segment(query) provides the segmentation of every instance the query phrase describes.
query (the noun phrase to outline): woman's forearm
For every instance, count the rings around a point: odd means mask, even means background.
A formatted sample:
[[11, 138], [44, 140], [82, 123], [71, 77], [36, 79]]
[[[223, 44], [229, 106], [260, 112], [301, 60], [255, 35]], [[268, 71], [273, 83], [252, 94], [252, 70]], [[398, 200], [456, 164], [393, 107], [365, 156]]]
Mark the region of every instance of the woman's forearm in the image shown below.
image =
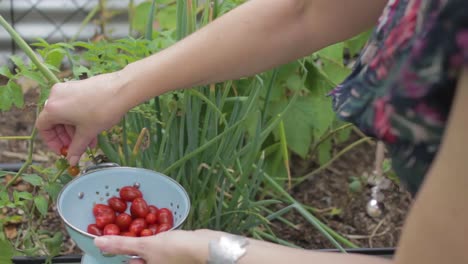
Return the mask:
[[[380, 257], [376, 257], [357, 254], [351, 254], [324, 252], [286, 247], [272, 243], [253, 239], [249, 239], [249, 243], [246, 247], [246, 254], [237, 262], [240, 264], [255, 264], [259, 263], [280, 264], [289, 263], [300, 264], [304, 263], [335, 264], [392, 264], [391, 260]], [[202, 242], [198, 246], [190, 248], [192, 256], [195, 256], [196, 263], [205, 264], [209, 258], [208, 247], [209, 246]], [[200, 230], [194, 232], [201, 237], [205, 237], [206, 231]], [[216, 236], [220, 237], [224, 234], [220, 232], [208, 231], [212, 234], [216, 234]]]
[[386, 1], [380, 0], [350, 0], [346, 1], [336, 0], [251, 0], [170, 47], [152, 56], [127, 66], [120, 74], [124, 84], [119, 93], [129, 108], [157, 95], [173, 90], [249, 76], [302, 57], [335, 42], [342, 40], [368, 28], [375, 22]]

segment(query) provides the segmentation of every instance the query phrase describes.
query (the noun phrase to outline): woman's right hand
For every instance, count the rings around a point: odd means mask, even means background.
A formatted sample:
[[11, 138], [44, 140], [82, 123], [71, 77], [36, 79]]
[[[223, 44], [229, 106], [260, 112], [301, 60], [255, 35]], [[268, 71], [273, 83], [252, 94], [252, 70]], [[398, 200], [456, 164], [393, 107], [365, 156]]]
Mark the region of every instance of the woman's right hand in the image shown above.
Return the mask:
[[71, 165], [76, 165], [79, 159], [88, 146], [92, 146], [96, 144], [96, 138], [98, 133], [115, 125], [129, 109], [124, 97], [123, 100], [119, 95], [119, 91], [124, 82], [120, 76], [120, 72], [113, 72], [115, 73], [104, 74], [89, 78], [85, 80], [71, 81], [57, 84], [52, 87], [49, 97], [44, 107], [37, 120], [36, 126], [40, 135], [45, 143], [55, 152], [59, 153], [62, 146], [68, 146], [68, 159]]

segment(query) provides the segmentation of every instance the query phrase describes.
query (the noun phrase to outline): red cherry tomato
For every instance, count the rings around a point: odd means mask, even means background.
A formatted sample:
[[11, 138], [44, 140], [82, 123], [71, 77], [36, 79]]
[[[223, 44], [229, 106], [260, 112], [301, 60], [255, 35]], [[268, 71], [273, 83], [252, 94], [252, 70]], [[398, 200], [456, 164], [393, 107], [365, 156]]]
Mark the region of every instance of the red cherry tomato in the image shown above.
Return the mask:
[[104, 227], [103, 232], [104, 235], [118, 235], [120, 234], [120, 230], [118, 226], [115, 224], [109, 224]]
[[173, 215], [171, 211], [169, 209], [165, 208], [162, 208], [158, 210], [157, 219], [158, 217], [158, 222], [161, 224], [168, 224], [172, 226], [173, 224]]
[[143, 197], [141, 191], [134, 187], [130, 186], [126, 186], [122, 188], [121, 188], [119, 192], [121, 198], [125, 201], [132, 201], [136, 198], [140, 198]]
[[106, 213], [102, 213], [95, 217], [96, 219], [96, 223], [97, 227], [101, 228], [101, 229], [105, 227], [105, 226], [109, 224], [113, 224], [115, 220], [116, 217], [115, 214], [111, 213], [113, 214]]
[[148, 206], [149, 208], [149, 212], [152, 213], [157, 214], [157, 213], [159, 209], [155, 206], [153, 205]]
[[158, 225], [156, 224], [150, 224], [149, 226], [148, 224], [148, 229], [149, 229], [154, 233], [152, 234], [157, 234]]
[[127, 204], [121, 199], [117, 197], [111, 197], [108, 201], [109, 206], [115, 211], [121, 213], [125, 212], [125, 211], [127, 208]]
[[135, 233], [128, 231], [124, 232], [121, 232], [120, 234], [121, 236], [132, 237], [137, 237]]
[[146, 202], [143, 198], [137, 197], [139, 198], [135, 198], [132, 203], [130, 208], [131, 214], [134, 218], [145, 218], [149, 212], [149, 210], [148, 206]]
[[67, 168], [69, 174], [72, 176], [77, 176], [80, 172], [80, 170], [78, 166], [70, 166], [69, 168], [68, 166], [68, 170]]
[[157, 233], [165, 232], [170, 230], [172, 227], [172, 225], [168, 224], [162, 224], [158, 226]]
[[109, 206], [104, 204], [96, 204], [93, 208], [93, 215], [96, 216], [103, 214], [115, 214], [114, 210]]
[[101, 229], [95, 224], [89, 224], [87, 228], [87, 232], [93, 235], [98, 236], [102, 236], [103, 234]]
[[147, 225], [145, 219], [141, 218], [136, 218], [138, 219], [134, 219], [132, 223], [130, 224], [129, 231], [135, 233], [139, 237], [142, 230], [147, 228]]
[[125, 231], [128, 230], [129, 227], [132, 222], [133, 219], [132, 218], [129, 214], [125, 213], [122, 213], [118, 215], [115, 220], [115, 224], [119, 227], [121, 231]]
[[147, 236], [151, 236], [154, 235], [153, 231], [149, 229], [143, 229], [140, 234], [141, 237]]
[[62, 146], [62, 148], [60, 150], [60, 154], [65, 157], [68, 155], [68, 146]]
[[149, 224], [153, 224], [157, 223], [157, 215], [153, 213], [148, 213], [145, 218], [145, 219], [148, 225]]

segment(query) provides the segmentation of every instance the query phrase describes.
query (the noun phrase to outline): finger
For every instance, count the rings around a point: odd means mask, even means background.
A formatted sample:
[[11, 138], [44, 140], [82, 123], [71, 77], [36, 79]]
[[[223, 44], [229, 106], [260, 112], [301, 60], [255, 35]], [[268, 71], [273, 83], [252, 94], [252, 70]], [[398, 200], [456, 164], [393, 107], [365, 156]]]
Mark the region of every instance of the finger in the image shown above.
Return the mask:
[[68, 149], [68, 154], [67, 158], [71, 166], [75, 166], [78, 162], [81, 156], [85, 151], [87, 147], [92, 141], [95, 136], [96, 135], [90, 135], [84, 131], [87, 129], [79, 128], [75, 131], [75, 133]]
[[132, 259], [127, 262], [130, 264], [146, 264], [146, 261], [142, 259]]
[[97, 143], [97, 137], [93, 138], [93, 139], [90, 144], [89, 147], [94, 148], [96, 147]]
[[145, 256], [145, 251], [149, 250], [148, 245], [149, 240], [146, 238], [120, 237], [122, 236], [105, 236], [101, 237], [97, 237], [94, 241], [96, 246], [100, 248], [104, 252], [112, 254], [122, 254], [137, 255], [141, 257]]
[[69, 146], [69, 145], [71, 141], [71, 136], [66, 129], [66, 125], [58, 125], [54, 127], [57, 135], [61, 141], [63, 145], [64, 146]]
[[62, 141], [60, 139], [57, 135], [55, 128], [51, 128], [53, 129], [45, 130], [38, 130], [40, 136], [47, 146], [57, 154], [61, 153], [60, 152], [60, 150], [63, 145]]

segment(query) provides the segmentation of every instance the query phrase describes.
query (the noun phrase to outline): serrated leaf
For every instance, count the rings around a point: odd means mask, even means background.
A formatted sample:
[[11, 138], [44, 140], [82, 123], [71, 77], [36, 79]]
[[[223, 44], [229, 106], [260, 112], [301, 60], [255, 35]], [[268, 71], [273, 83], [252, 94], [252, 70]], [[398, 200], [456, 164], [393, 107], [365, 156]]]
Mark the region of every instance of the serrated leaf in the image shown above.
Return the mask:
[[0, 75], [2, 75], [8, 78], [14, 77], [13, 76], [13, 75], [10, 71], [10, 70], [7, 66], [3, 66], [1, 67], [0, 68]]
[[65, 51], [59, 47], [48, 52], [47, 57], [46, 55], [45, 63], [46, 63], [56, 68], [60, 67], [61, 64], [65, 55]]
[[1, 239], [3, 240], [0, 240], [0, 249], [1, 247], [0, 254], [0, 263], [5, 264], [11, 264], [12, 262], [12, 257], [19, 254], [14, 250], [14, 249], [12, 245], [9, 241], [5, 240]]
[[34, 186], [39, 186], [43, 184], [43, 180], [42, 177], [39, 176], [34, 174], [32, 174], [28, 175], [22, 176], [22, 179], [27, 182]]
[[34, 198], [34, 202], [36, 206], [36, 207], [40, 213], [44, 216], [46, 216], [48, 211], [48, 200], [43, 196], [38, 196]]
[[8, 86], [7, 85], [4, 85], [0, 86], [0, 110], [5, 111], [7, 111], [11, 109], [12, 105], [12, 101], [10, 97], [10, 90]]
[[62, 185], [56, 182], [52, 182], [54, 183], [50, 183], [44, 186], [44, 188], [54, 201], [57, 199], [59, 193], [60, 193], [62, 186]]
[[18, 56], [17, 55], [14, 55], [10, 56], [10, 58], [15, 65], [21, 70], [23, 70], [25, 67], [24, 61]]
[[11, 80], [10, 80], [7, 85], [10, 90], [9, 95], [10, 93], [10, 99], [15, 106], [19, 108], [22, 108], [24, 105], [24, 96], [22, 90], [22, 88], [15, 82]]
[[27, 192], [21, 192], [15, 191], [14, 190], [13, 195], [15, 199], [15, 201], [19, 201], [19, 199], [28, 200], [34, 199], [33, 198], [33, 197], [31, 193]]

